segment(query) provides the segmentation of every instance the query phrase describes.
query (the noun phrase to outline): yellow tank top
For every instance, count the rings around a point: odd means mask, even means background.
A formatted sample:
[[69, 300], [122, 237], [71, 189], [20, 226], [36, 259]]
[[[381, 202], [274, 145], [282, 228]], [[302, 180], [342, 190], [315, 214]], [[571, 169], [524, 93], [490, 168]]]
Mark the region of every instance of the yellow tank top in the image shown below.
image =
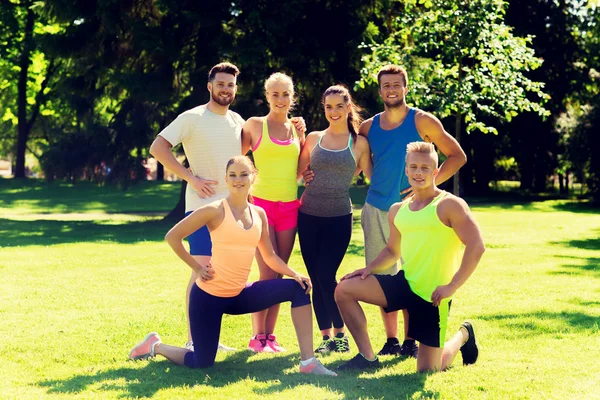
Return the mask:
[[257, 146], [252, 150], [255, 164], [259, 172], [257, 179], [253, 186], [252, 195], [265, 200], [287, 202], [297, 200], [297, 175], [298, 159], [300, 152], [300, 142], [294, 127], [292, 126], [293, 138], [288, 142], [281, 142], [270, 138], [268, 131], [267, 119], [264, 116], [263, 120], [262, 135]]
[[262, 230], [262, 220], [251, 204], [250, 208], [252, 223], [251, 228], [245, 229], [237, 223], [231, 211], [228, 202], [225, 198], [222, 202], [225, 212], [224, 220], [216, 229], [210, 232], [212, 244], [212, 257], [211, 262], [215, 272], [214, 278], [206, 283], [197, 278], [196, 284], [204, 291], [214, 296], [223, 297], [233, 297], [239, 294], [246, 285]]
[[429, 204], [419, 211], [411, 211], [409, 207], [410, 199], [404, 202], [395, 217], [394, 222], [401, 235], [401, 252], [404, 263], [402, 267], [407, 281], [413, 292], [425, 300], [431, 303], [431, 295], [438, 286], [449, 284], [459, 266], [459, 258], [462, 243], [452, 228], [445, 225], [441, 222], [437, 214], [437, 207], [439, 203], [448, 193], [444, 191], [438, 195]]

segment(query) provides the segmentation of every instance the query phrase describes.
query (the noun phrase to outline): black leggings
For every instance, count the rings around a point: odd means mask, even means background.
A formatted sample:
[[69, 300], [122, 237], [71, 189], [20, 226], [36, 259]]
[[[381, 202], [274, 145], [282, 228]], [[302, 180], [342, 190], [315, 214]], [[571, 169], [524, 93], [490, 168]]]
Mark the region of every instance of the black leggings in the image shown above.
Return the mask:
[[313, 285], [313, 306], [318, 325], [320, 330], [331, 329], [332, 325], [336, 328], [343, 328], [344, 324], [334, 298], [335, 289], [337, 285], [336, 276], [337, 271], [343, 259], [349, 244], [352, 232], [352, 214], [335, 217], [317, 217], [299, 212], [298, 223], [298, 235], [302, 256]]
[[184, 364], [189, 367], [196, 368], [205, 368], [213, 365], [217, 351], [223, 314], [240, 315], [264, 310], [272, 306], [290, 300], [292, 308], [304, 306], [310, 304], [310, 297], [296, 281], [291, 279], [277, 279], [272, 280], [259, 281], [247, 284], [243, 290], [235, 297], [222, 297], [214, 296], [204, 291], [194, 284], [190, 294], [189, 311], [191, 332], [195, 350], [185, 355]]

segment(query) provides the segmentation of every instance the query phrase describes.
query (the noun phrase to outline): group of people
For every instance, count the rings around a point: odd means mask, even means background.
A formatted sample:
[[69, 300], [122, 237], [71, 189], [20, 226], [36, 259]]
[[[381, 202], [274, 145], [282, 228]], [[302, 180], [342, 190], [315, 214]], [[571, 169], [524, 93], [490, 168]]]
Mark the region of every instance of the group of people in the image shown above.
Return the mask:
[[[387, 340], [378, 355], [397, 354], [416, 357], [419, 371], [445, 370], [460, 349], [465, 364], [475, 363], [478, 351], [472, 326], [466, 321], [448, 343], [444, 343], [451, 297], [473, 272], [484, 250], [482, 237], [465, 201], [439, 189], [435, 186], [451, 177], [467, 161], [464, 152], [433, 115], [405, 104], [409, 78], [404, 68], [390, 64], [378, 72], [379, 91], [385, 111], [363, 122], [347, 88], [338, 84], [324, 91], [322, 100], [328, 128], [307, 134], [304, 119], [288, 117], [296, 99], [292, 78], [277, 72], [264, 81], [269, 114], [244, 120], [228, 108], [236, 96], [238, 69], [231, 63], [219, 63], [208, 74], [209, 102], [181, 114], [157, 136], [149, 151], [161, 163], [187, 182], [186, 217], [168, 232], [165, 240], [192, 271], [186, 294], [186, 312], [188, 320], [188, 342], [184, 348], [163, 345], [157, 333], [150, 333], [129, 354], [130, 359], [143, 359], [160, 354], [175, 363], [201, 369], [213, 365], [218, 349], [232, 350], [219, 342], [222, 315], [252, 313], [252, 336], [247, 347], [254, 352], [285, 352], [274, 334], [280, 303], [290, 301], [301, 357], [300, 372], [336, 376], [315, 357], [315, 353], [350, 352], [346, 326], [357, 344], [359, 354], [337, 369], [378, 367], [379, 363], [368, 338], [366, 319], [358, 302], [380, 305]], [[353, 177], [362, 171], [371, 182], [361, 217], [365, 246], [366, 267], [336, 280], [337, 273], [350, 242], [352, 230], [352, 206], [349, 191]], [[287, 266], [297, 235], [309, 278]], [[173, 155], [170, 148], [182, 142], [190, 168], [183, 167]], [[313, 308], [323, 340], [314, 350], [310, 290]], [[260, 281], [247, 283], [253, 259], [259, 265]], [[404, 335], [402, 345], [399, 340], [397, 310], [404, 310]], [[306, 187], [301, 198], [297, 200], [297, 182], [302, 176]], [[435, 145], [446, 158], [439, 168]], [[462, 244], [466, 247], [461, 261], [459, 256]], [[254, 162], [243, 155], [251, 151]], [[189, 251], [182, 244], [187, 236]], [[283, 274], [293, 279], [280, 279]]]

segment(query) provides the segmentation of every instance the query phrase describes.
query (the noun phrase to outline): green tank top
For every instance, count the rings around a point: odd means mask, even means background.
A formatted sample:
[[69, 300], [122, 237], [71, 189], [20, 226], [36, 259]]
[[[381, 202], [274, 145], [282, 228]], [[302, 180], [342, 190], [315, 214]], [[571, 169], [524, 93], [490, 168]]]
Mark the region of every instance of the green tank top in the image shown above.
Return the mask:
[[252, 195], [259, 198], [270, 201], [277, 201], [288, 202], [296, 200], [298, 189], [296, 177], [297, 175], [298, 159], [300, 152], [300, 142], [294, 127], [292, 126], [293, 137], [289, 141], [283, 142], [272, 139], [268, 132], [267, 118], [263, 118], [262, 135], [256, 147], [252, 149], [255, 164], [259, 172], [256, 181], [253, 186]]
[[438, 286], [449, 284], [459, 267], [459, 258], [462, 244], [454, 230], [441, 222], [437, 214], [437, 205], [448, 193], [444, 191], [438, 195], [429, 204], [419, 211], [411, 211], [409, 207], [410, 199], [404, 202], [395, 217], [394, 222], [401, 235], [401, 252], [404, 263], [402, 267], [407, 281], [413, 292], [425, 300], [431, 303], [431, 295]]

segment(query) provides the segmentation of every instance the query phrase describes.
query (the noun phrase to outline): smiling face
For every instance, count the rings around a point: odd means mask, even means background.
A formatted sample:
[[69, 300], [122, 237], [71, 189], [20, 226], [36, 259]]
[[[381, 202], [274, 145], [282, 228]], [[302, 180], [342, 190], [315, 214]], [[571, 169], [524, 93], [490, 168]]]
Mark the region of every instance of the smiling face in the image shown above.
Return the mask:
[[408, 152], [406, 159], [406, 169], [405, 171], [411, 186], [415, 189], [425, 189], [433, 185], [435, 178], [440, 170], [437, 167], [435, 158], [432, 153], [412, 152]]
[[274, 81], [267, 86], [266, 96], [270, 107], [270, 111], [274, 113], [282, 113], [287, 115], [293, 102], [293, 96], [294, 94], [292, 85], [288, 82], [280, 81]]
[[332, 94], [325, 97], [324, 105], [326, 118], [331, 125], [343, 124], [347, 124], [348, 114], [349, 114], [351, 105], [346, 103], [342, 95]]
[[211, 99], [221, 106], [227, 106], [231, 104], [235, 98], [236, 90], [237, 92], [236, 77], [233, 75], [228, 73], [221, 72], [217, 73], [212, 81], [208, 82], [208, 89], [211, 94]]
[[385, 74], [380, 76], [380, 82], [379, 93], [385, 105], [390, 108], [394, 108], [399, 107], [405, 104], [405, 97], [408, 90], [406, 86], [402, 74]]
[[255, 175], [251, 167], [246, 162], [235, 161], [229, 165], [226, 171], [226, 175], [225, 179], [229, 189], [232, 194], [241, 194], [246, 196], [250, 191]]

